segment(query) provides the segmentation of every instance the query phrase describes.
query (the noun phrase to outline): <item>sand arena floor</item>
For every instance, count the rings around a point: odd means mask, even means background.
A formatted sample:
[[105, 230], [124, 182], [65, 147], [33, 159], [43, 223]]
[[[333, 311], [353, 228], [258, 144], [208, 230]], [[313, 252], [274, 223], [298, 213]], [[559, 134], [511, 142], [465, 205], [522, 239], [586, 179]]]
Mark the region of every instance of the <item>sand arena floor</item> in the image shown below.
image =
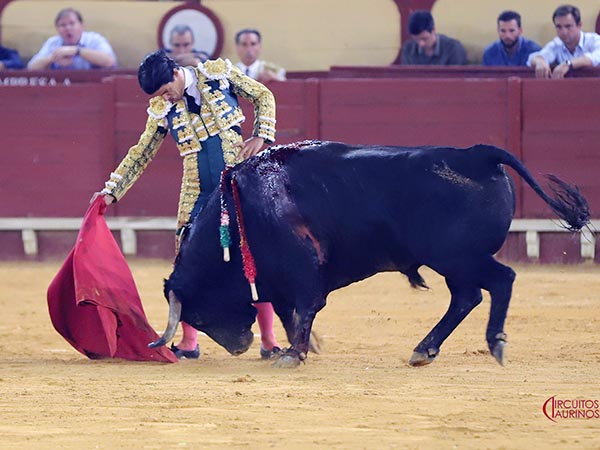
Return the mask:
[[[415, 369], [406, 365], [413, 348], [445, 312], [449, 296], [443, 280], [430, 270], [421, 270], [432, 290], [413, 291], [401, 274], [382, 274], [331, 294], [327, 307], [316, 317], [315, 328], [325, 341], [322, 355], [309, 355], [308, 363], [294, 370], [275, 369], [258, 357], [258, 339], [247, 354], [233, 358], [205, 336], [201, 336], [202, 359], [174, 364], [138, 363], [114, 360], [90, 361], [74, 350], [51, 328], [44, 291], [61, 263], [4, 263], [0, 263], [2, 283], [0, 330], [0, 449], [161, 449], [206, 448], [259, 449], [268, 448], [367, 449], [408, 448], [541, 449], [600, 448], [600, 418], [548, 420], [541, 408], [552, 395], [557, 400], [600, 400], [600, 266], [515, 266], [518, 275], [506, 326], [509, 342], [506, 367], [499, 366], [487, 351], [484, 334], [489, 306], [489, 296], [447, 340], [436, 362], [429, 366]], [[131, 265], [150, 322], [158, 331], [164, 328], [167, 310], [161, 292], [162, 277], [168, 275], [170, 262], [133, 260]], [[283, 338], [280, 326], [276, 333]]]

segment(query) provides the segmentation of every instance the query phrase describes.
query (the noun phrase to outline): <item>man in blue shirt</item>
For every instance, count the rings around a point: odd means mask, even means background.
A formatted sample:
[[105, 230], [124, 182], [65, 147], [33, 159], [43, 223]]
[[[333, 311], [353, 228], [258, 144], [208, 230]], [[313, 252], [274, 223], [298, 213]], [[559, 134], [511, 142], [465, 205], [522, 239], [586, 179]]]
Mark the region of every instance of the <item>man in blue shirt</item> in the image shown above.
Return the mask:
[[[558, 36], [545, 45], [543, 49], [530, 55], [527, 64], [535, 70], [536, 78], [546, 78], [561, 79], [572, 69], [585, 67], [600, 66], [600, 34], [582, 31], [581, 14], [577, 7], [570, 5], [561, 5], [555, 11], [552, 18]], [[555, 65], [552, 70], [551, 65]]]
[[497, 27], [499, 39], [485, 48], [483, 55], [483, 59], [482, 64], [486, 66], [526, 66], [529, 54], [537, 51], [541, 49], [540, 45], [522, 36], [521, 15], [514, 11], [504, 11], [498, 16], [497, 23]]
[[11, 69], [21, 69], [25, 67], [18, 52], [15, 50], [1, 46], [0, 47], [0, 70]]

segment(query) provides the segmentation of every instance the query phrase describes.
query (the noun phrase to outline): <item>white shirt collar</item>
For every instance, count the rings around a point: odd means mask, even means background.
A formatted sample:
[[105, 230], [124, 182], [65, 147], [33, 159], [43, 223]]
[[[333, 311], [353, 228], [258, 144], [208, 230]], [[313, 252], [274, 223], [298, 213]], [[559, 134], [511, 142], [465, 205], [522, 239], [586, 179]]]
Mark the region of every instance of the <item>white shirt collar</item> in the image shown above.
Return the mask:
[[256, 60], [255, 62], [248, 66], [244, 65], [241, 61], [238, 63], [238, 67], [242, 70], [242, 72], [255, 79], [258, 77], [260, 70], [261, 62], [260, 60]]
[[196, 102], [199, 106], [201, 103], [201, 96], [199, 91], [197, 87], [197, 77], [194, 71], [186, 67], [180, 67], [183, 71], [184, 75], [184, 90], [195, 99]]

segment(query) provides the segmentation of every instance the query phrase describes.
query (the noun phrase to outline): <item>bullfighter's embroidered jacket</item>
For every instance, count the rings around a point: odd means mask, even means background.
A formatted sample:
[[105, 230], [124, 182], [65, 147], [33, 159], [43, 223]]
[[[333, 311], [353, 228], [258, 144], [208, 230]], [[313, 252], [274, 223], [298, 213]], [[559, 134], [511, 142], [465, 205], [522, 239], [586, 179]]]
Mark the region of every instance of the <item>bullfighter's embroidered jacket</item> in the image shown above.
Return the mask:
[[229, 167], [239, 162], [238, 157], [239, 149], [233, 145], [243, 140], [238, 127], [245, 119], [237, 100], [237, 94], [253, 103], [255, 116], [253, 135], [263, 138], [268, 144], [275, 141], [275, 103], [273, 95], [265, 86], [246, 76], [228, 60], [219, 59], [202, 63], [192, 69], [197, 77], [197, 88], [200, 94], [200, 103], [199, 114], [192, 112], [188, 109], [184, 98], [173, 104], [159, 96], [151, 98], [145, 130], [140, 137], [138, 143], [130, 148], [127, 154], [106, 182], [102, 193], [113, 195], [118, 202], [139, 177], [156, 154], [168, 131], [174, 138], [183, 161], [183, 176], [179, 203], [178, 228], [189, 222], [192, 209], [200, 193], [200, 184], [198, 166], [198, 152], [202, 151], [202, 143], [216, 136], [220, 137], [225, 165]]

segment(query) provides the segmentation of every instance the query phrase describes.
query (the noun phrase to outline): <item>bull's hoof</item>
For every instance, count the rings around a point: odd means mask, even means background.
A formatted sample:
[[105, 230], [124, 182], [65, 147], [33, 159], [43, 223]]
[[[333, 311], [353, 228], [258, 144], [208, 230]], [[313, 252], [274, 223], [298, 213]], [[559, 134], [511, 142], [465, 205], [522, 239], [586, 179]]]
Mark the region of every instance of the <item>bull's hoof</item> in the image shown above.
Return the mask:
[[272, 365], [277, 368], [295, 368], [299, 366], [301, 362], [304, 362], [306, 358], [306, 354], [298, 351], [292, 348], [289, 348], [280, 354], [279, 358], [274, 361]]
[[322, 340], [320, 336], [315, 332], [311, 330], [311, 332], [309, 342], [309, 351], [314, 353], [316, 354], [320, 354], [321, 352]]
[[505, 358], [505, 348], [507, 344], [506, 339], [506, 333], [498, 333], [495, 337], [496, 340], [492, 343], [490, 343], [490, 349], [491, 353], [499, 364], [504, 367], [506, 361]]
[[299, 357], [288, 354], [284, 354], [274, 361], [272, 365], [273, 367], [286, 369], [291, 368], [295, 368], [299, 366], [301, 361]]
[[415, 367], [427, 365], [433, 362], [438, 354], [440, 350], [435, 348], [430, 348], [425, 352], [421, 352], [415, 351], [411, 357], [409, 361], [409, 365]]

